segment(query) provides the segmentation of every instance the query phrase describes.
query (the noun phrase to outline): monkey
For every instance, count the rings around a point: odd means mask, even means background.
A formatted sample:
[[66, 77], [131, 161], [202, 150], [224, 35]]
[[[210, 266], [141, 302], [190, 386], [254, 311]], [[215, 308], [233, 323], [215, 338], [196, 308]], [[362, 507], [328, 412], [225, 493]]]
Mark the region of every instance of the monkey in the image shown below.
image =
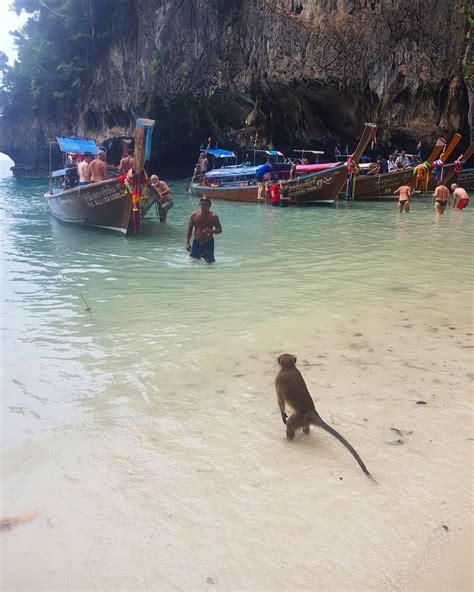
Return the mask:
[[[338, 439], [352, 454], [367, 477], [375, 481], [356, 451], [346, 439], [322, 419], [317, 412], [312, 398], [300, 372], [296, 367], [297, 358], [291, 354], [286, 353], [280, 355], [277, 359], [280, 369], [275, 379], [275, 386], [282, 419], [286, 427], [286, 435], [289, 441], [293, 440], [297, 429], [302, 428], [305, 434], [309, 434], [311, 424], [323, 429]], [[294, 411], [288, 418], [285, 408], [286, 403], [292, 407]]]

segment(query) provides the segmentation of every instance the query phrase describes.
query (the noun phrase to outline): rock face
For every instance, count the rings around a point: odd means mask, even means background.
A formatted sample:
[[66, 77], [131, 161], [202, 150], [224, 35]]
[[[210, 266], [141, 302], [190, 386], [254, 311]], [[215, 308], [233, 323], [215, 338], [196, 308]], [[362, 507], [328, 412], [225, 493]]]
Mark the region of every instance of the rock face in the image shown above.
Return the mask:
[[[429, 144], [439, 135], [447, 137], [460, 129], [464, 144], [469, 143], [470, 101], [472, 94], [472, 53], [464, 0], [304, 0], [136, 0], [136, 37], [133, 45], [116, 40], [97, 65], [91, 90], [72, 107], [69, 116], [79, 134], [102, 138], [130, 134], [132, 113], [158, 119], [153, 152], [163, 165], [172, 161], [178, 152], [181, 159], [195, 159], [198, 145], [210, 135], [214, 141], [234, 147], [272, 144], [283, 147], [331, 146], [334, 141], [354, 142], [365, 121], [375, 121], [379, 125], [378, 141], [413, 148], [420, 139]], [[38, 120], [32, 124], [10, 115], [0, 123], [0, 150], [10, 155], [20, 167], [46, 162], [46, 144], [65, 128], [64, 121]]]

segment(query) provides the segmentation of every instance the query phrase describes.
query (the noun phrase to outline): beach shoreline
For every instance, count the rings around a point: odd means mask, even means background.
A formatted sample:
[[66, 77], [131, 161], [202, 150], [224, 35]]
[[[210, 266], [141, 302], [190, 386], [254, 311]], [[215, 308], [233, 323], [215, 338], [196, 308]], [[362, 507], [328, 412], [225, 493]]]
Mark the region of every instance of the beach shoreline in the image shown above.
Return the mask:
[[474, 588], [474, 551], [473, 546], [474, 534], [472, 527], [456, 535], [451, 540], [441, 545], [432, 561], [425, 565], [419, 576], [413, 582], [413, 587], [406, 587], [416, 592], [471, 592]]

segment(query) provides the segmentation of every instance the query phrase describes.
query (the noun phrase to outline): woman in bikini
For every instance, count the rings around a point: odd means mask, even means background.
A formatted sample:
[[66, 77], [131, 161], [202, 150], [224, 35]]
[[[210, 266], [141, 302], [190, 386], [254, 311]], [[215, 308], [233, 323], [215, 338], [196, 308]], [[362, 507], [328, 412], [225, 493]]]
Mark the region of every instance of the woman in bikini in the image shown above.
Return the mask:
[[437, 215], [441, 215], [445, 212], [446, 206], [450, 204], [450, 196], [448, 188], [440, 181], [439, 181], [433, 195], [435, 201], [434, 204], [435, 211]]
[[399, 194], [399, 200], [397, 206], [398, 213], [402, 213], [403, 211], [407, 213], [410, 211], [409, 202], [410, 197], [412, 193], [412, 188], [408, 185], [401, 185], [393, 194]]

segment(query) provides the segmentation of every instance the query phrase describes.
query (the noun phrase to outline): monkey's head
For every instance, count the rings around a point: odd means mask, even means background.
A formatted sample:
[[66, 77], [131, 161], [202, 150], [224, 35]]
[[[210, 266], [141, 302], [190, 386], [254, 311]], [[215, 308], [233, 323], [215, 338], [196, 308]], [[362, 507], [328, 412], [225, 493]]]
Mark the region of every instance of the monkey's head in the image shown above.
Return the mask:
[[279, 364], [282, 368], [290, 368], [295, 366], [297, 359], [294, 355], [286, 353], [285, 354], [281, 354], [277, 359], [277, 360]]

